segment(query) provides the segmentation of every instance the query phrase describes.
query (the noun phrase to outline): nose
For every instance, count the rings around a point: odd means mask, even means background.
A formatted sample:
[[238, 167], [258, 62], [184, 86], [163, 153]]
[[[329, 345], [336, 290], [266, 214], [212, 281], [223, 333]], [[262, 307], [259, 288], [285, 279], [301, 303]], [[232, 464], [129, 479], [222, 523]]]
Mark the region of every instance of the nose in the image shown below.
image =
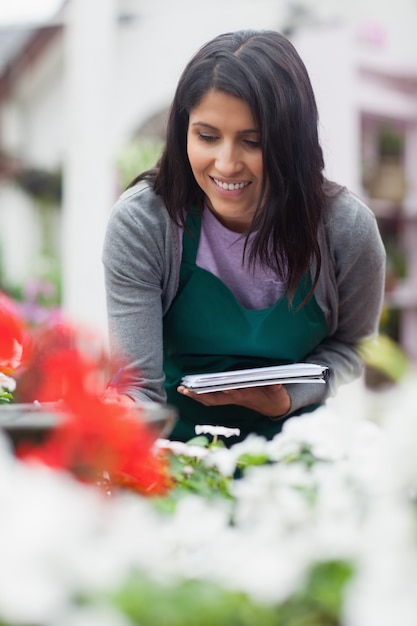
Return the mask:
[[218, 149], [215, 160], [215, 165], [218, 173], [224, 177], [231, 177], [241, 170], [242, 166], [240, 158], [240, 153], [238, 147], [231, 142], [222, 142]]

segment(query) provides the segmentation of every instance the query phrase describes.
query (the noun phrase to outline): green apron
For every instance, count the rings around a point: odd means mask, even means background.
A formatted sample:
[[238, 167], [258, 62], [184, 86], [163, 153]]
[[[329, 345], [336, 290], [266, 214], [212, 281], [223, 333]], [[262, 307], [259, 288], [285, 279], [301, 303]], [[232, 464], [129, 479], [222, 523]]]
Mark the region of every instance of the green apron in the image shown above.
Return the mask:
[[[179, 419], [169, 438], [176, 440], [187, 441], [195, 436], [195, 425], [219, 425], [240, 429], [242, 435], [225, 440], [229, 446], [243, 439], [251, 432], [262, 435], [269, 439], [281, 430], [284, 419], [272, 420], [250, 409], [234, 405], [208, 407], [175, 391], [184, 375], [299, 362], [317, 346], [327, 334], [326, 320], [314, 297], [310, 298], [304, 306], [297, 310], [310, 288], [312, 281], [307, 274], [297, 290], [291, 308], [286, 295], [268, 309], [256, 310], [246, 309], [238, 302], [232, 292], [219, 278], [196, 265], [196, 261], [202, 217], [196, 213], [189, 213], [186, 222], [192, 236], [184, 229], [183, 240], [183, 249], [178, 293], [164, 319], [163, 327], [165, 387], [167, 394], [167, 401], [178, 409]], [[316, 406], [304, 407], [304, 411], [313, 410]]]

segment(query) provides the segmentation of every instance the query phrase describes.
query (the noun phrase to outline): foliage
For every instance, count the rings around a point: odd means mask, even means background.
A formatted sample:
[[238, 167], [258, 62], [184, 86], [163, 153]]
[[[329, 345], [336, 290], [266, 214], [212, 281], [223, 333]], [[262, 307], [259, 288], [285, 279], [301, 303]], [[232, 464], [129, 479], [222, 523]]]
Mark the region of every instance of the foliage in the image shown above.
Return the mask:
[[168, 626], [251, 626], [328, 626], [339, 625], [340, 603], [343, 588], [352, 574], [348, 565], [342, 562], [327, 562], [312, 568], [305, 589], [278, 606], [255, 601], [246, 594], [238, 591], [228, 591], [218, 585], [191, 579], [177, 585], [161, 585], [142, 575], [134, 575], [129, 581], [112, 599], [131, 620], [133, 624], [143, 626], [153, 626], [157, 624]]
[[120, 182], [119, 182], [121, 189], [125, 189], [138, 174], [155, 166], [161, 155], [162, 151], [162, 142], [157, 140], [141, 139], [126, 145], [119, 155], [117, 161], [117, 167], [119, 172]]
[[32, 168], [21, 168], [15, 176], [16, 183], [29, 195], [42, 204], [59, 207], [62, 199], [62, 172], [58, 170], [51, 171], [46, 169]]
[[410, 366], [409, 362], [405, 354], [399, 347], [400, 346], [387, 335], [381, 333], [378, 337], [362, 342], [360, 349], [362, 357], [367, 366], [375, 369], [382, 373], [390, 380], [394, 382], [398, 382], [402, 380], [406, 374]]
[[196, 493], [208, 498], [213, 498], [220, 495], [227, 498], [231, 497], [230, 490], [230, 477], [226, 477], [221, 474], [216, 467], [207, 467], [203, 460], [198, 458], [177, 454], [172, 454], [170, 466], [172, 476], [176, 486], [170, 496], [177, 499], [183, 495], [187, 495], [191, 493]]
[[378, 140], [378, 152], [380, 156], [389, 156], [400, 157], [403, 155], [404, 145], [404, 137], [399, 130], [392, 125], [387, 123], [380, 129]]
[[132, 624], [143, 626], [152, 626], [156, 624], [167, 626], [241, 626], [272, 626], [276, 624], [276, 608], [253, 602], [247, 595], [239, 592], [227, 592], [216, 584], [192, 580], [188, 580], [179, 585], [161, 585], [150, 580], [145, 575], [138, 575], [133, 577], [125, 587], [115, 596], [114, 601], [131, 620]]

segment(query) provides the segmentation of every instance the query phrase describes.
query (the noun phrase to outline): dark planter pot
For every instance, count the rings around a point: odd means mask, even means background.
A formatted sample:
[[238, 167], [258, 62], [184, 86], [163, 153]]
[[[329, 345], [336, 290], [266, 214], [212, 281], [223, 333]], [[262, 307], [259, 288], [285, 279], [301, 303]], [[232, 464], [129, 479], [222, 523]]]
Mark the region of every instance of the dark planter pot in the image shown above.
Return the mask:
[[[59, 404], [55, 403], [38, 404], [34, 403], [14, 403], [10, 404], [0, 405], [0, 428], [11, 442], [14, 451], [22, 442], [29, 442], [33, 444], [39, 444], [45, 441], [51, 431], [57, 426], [64, 417], [58, 410]], [[177, 419], [176, 409], [170, 406], [149, 403], [137, 407], [138, 419], [146, 423], [156, 438], [168, 437], [174, 426]]]

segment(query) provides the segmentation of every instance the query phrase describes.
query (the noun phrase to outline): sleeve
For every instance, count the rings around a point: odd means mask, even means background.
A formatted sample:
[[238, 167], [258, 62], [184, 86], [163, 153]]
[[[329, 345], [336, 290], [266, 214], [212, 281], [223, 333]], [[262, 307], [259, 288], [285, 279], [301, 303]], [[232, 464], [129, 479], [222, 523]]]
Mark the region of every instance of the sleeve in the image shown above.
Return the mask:
[[175, 278], [174, 230], [164, 207], [158, 206], [155, 201], [150, 202], [145, 191], [123, 195], [113, 208], [106, 230], [102, 258], [104, 266], [109, 338], [112, 358], [126, 364], [118, 390], [136, 400], [161, 402], [165, 401], [163, 366], [163, 316], [172, 298], [172, 285]]
[[295, 413], [301, 408], [310, 404], [322, 403], [326, 398], [335, 394], [339, 385], [347, 383], [359, 377], [363, 370], [363, 363], [358, 349], [361, 341], [377, 333], [384, 296], [386, 257], [385, 250], [374, 214], [363, 203], [350, 197], [350, 199], [341, 201], [324, 228], [327, 259], [328, 267], [324, 270], [325, 280], [321, 280], [317, 296], [321, 306], [326, 301], [325, 309], [330, 310], [329, 334], [304, 361], [326, 365], [331, 373], [327, 385], [288, 385], [287, 390], [291, 398], [291, 414]]

